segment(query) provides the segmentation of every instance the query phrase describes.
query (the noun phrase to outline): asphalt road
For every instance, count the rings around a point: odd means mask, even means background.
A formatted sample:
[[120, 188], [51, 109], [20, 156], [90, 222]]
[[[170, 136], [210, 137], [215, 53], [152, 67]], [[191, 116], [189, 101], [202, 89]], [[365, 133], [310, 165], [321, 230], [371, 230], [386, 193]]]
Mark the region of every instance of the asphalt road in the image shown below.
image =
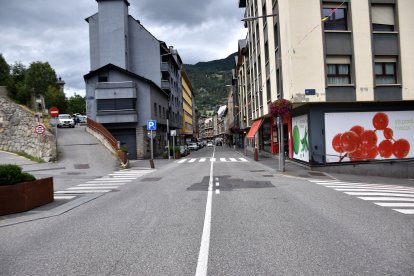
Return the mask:
[[[157, 160], [155, 171], [140, 167], [134, 167], [129, 171], [120, 172], [117, 179], [110, 178], [112, 171], [108, 168], [106, 181], [116, 188], [76, 208], [56, 216], [0, 227], [0, 275], [414, 275], [414, 216], [400, 213], [302, 178], [284, 177], [253, 162], [227, 147], [207, 147], [193, 152], [187, 157], [158, 166]], [[72, 184], [84, 185], [84, 179], [73, 180]], [[128, 175], [132, 178], [121, 184], [119, 179]], [[101, 183], [99, 179], [89, 181], [95, 185]], [[87, 195], [77, 195], [81, 198]]]

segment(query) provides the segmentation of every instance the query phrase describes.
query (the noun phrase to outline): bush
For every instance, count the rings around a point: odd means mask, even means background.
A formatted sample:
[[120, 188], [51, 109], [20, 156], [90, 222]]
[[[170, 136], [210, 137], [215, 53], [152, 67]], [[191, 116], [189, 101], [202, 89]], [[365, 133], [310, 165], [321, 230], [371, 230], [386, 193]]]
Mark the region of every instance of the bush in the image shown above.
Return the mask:
[[23, 170], [19, 167], [19, 166], [11, 164], [2, 164], [4, 165], [0, 165], [0, 186], [3, 186], [16, 184], [29, 181], [33, 181], [37, 179], [32, 175], [21, 171]]

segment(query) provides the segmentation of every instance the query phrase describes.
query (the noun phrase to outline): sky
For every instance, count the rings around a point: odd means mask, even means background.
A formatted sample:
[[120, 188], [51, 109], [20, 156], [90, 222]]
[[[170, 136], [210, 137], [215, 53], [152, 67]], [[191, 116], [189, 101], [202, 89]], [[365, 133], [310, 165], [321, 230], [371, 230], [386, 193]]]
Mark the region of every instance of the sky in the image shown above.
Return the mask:
[[[28, 67], [34, 61], [48, 62], [56, 72], [65, 82], [65, 93], [68, 98], [76, 94], [85, 95], [85, 88], [83, 76], [90, 71], [89, 36], [88, 24], [84, 19], [98, 12], [98, 3], [94, 0], [0, 0], [0, 51], [8, 64], [12, 65], [16, 62], [20, 62]], [[225, 58], [237, 50], [237, 40], [245, 38], [247, 32], [241, 20], [244, 14], [244, 8], [238, 8], [238, 0], [129, 0], [129, 14], [140, 21], [142, 25], [158, 39], [177, 49], [184, 63], [188, 64]]]

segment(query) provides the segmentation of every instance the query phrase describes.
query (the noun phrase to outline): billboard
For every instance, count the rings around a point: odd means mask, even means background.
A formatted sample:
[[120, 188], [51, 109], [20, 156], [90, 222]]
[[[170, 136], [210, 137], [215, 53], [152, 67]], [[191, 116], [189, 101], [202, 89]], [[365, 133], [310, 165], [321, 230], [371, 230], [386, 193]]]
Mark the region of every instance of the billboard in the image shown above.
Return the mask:
[[325, 113], [325, 131], [326, 163], [392, 159], [399, 159], [414, 158], [414, 152], [413, 148], [414, 142], [414, 111], [380, 111], [376, 112], [359, 112], [337, 113]]
[[307, 162], [309, 162], [309, 145], [308, 140], [309, 142], [308, 133], [308, 115], [301, 115], [303, 116], [293, 117], [292, 120], [292, 127], [293, 149], [293, 158]]

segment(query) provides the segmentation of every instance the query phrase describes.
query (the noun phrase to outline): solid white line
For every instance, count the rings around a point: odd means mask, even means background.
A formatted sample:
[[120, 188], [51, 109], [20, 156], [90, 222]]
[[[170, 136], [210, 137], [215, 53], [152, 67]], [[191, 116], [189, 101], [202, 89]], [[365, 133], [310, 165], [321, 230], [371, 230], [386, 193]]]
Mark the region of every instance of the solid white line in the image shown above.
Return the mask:
[[379, 203], [375, 202], [375, 204], [383, 207], [414, 207], [414, 203]]
[[394, 193], [370, 192], [344, 192], [344, 193], [349, 195], [364, 196], [387, 196], [404, 197], [414, 197], [414, 195], [412, 194], [406, 194], [402, 193], [396, 194], [398, 193], [392, 194]]
[[202, 158], [198, 161], [201, 162], [205, 162], [206, 160], [206, 158]]
[[213, 181], [213, 165], [215, 160], [214, 156], [215, 152], [215, 146], [213, 152], [213, 157], [209, 160], [211, 161], [210, 170], [210, 176], [208, 190], [204, 223], [202, 236], [200, 248], [197, 265], [196, 272], [195, 276], [206, 276], [207, 274], [208, 261], [210, 240], [211, 224], [212, 199]]
[[196, 161], [197, 159], [196, 158], [192, 158], [192, 159], [188, 161], [188, 163], [192, 163]]
[[414, 214], [414, 209], [392, 209], [395, 211], [405, 214]]
[[85, 190], [98, 189], [96, 190], [103, 189], [115, 189], [119, 187], [120, 186], [94, 186], [92, 187], [73, 187], [66, 189], [69, 190]]
[[216, 194], [220, 194], [220, 190], [218, 189], [216, 189], [215, 192]]
[[226, 158], [220, 158], [220, 161], [223, 162], [227, 162]]
[[357, 197], [363, 200], [372, 201], [399, 201], [414, 202], [414, 198], [408, 198], [390, 197]]
[[414, 192], [410, 191], [393, 189], [387, 188], [365, 189], [367, 188], [348, 188], [350, 189], [335, 188], [335, 190], [339, 191], [356, 192], [360, 191], [361, 192], [382, 192], [399, 193], [403, 193], [401, 192], [407, 193], [414, 194]]
[[187, 161], [187, 159], [183, 159], [177, 162], [178, 163], [183, 163]]
[[248, 162], [249, 161], [244, 158], [239, 158], [240, 161], [244, 162]]
[[93, 193], [104, 193], [111, 192], [111, 190], [87, 190], [79, 191], [75, 191], [71, 190], [73, 191], [58, 191], [54, 193], [57, 194], [76, 194]]
[[63, 199], [72, 199], [76, 197], [77, 196], [68, 196], [58, 195], [54, 195], [54, 199], [56, 200]]

